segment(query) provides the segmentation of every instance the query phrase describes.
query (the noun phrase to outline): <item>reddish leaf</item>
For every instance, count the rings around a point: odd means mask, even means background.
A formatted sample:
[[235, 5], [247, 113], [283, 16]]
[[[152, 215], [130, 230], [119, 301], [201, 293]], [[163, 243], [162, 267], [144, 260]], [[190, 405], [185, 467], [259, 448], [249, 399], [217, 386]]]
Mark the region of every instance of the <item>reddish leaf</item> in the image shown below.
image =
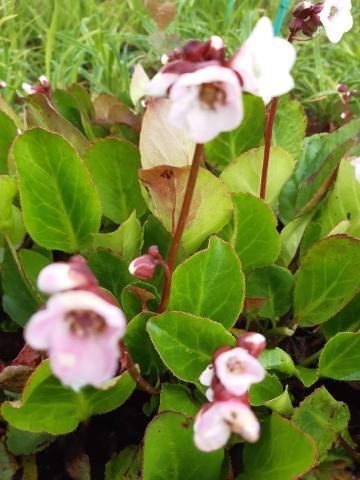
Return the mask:
[[144, 0], [144, 4], [146, 9], [147, 9], [151, 16], [155, 21], [160, 30], [165, 30], [168, 25], [175, 19], [177, 12], [176, 5], [172, 2], [168, 1], [164, 2], [157, 0]]
[[137, 132], [140, 132], [140, 120], [127, 106], [114, 96], [103, 94], [97, 97], [94, 102], [95, 114], [95, 122], [106, 125], [123, 124], [127, 125]]

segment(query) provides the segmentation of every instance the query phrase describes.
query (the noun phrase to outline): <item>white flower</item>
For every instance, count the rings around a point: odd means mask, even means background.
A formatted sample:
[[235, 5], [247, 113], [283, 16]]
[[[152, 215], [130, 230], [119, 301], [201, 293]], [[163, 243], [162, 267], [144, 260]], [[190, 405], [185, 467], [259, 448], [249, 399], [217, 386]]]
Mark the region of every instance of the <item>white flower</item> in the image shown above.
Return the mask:
[[262, 17], [257, 23], [253, 31], [250, 36], [235, 54], [231, 62], [231, 67], [241, 75], [244, 83], [244, 90], [263, 98], [264, 102], [267, 103], [273, 98], [284, 94], [288, 92], [293, 88], [294, 84], [290, 71], [295, 61], [296, 56], [296, 52], [293, 46], [287, 40], [274, 36], [272, 23], [268, 17]]
[[198, 449], [207, 452], [216, 450], [225, 446], [229, 439], [232, 432], [239, 434], [248, 442], [255, 442], [259, 439], [260, 429], [259, 422], [249, 406], [239, 400], [234, 399], [206, 405], [198, 414], [194, 423], [194, 442]]
[[205, 143], [211, 140], [221, 132], [230, 131], [238, 127], [243, 119], [242, 95], [239, 81], [236, 74], [229, 68], [213, 65], [199, 69], [195, 72], [182, 74], [171, 88], [169, 96], [172, 103], [169, 115], [169, 119], [174, 126], [187, 129], [191, 138], [197, 143]]
[[0, 81], [0, 89], [6, 88], [7, 84], [5, 81], [1, 80]]
[[25, 82], [23, 82], [21, 86], [23, 90], [24, 90], [27, 95], [30, 95], [36, 93], [36, 89], [31, 85]]
[[325, 0], [323, 8], [319, 16], [324, 27], [328, 38], [333, 43], [338, 43], [341, 39], [344, 33], [348, 32], [353, 27], [353, 19], [351, 13], [352, 4], [350, 0]]
[[360, 183], [360, 157], [357, 157], [350, 162], [351, 164], [355, 169], [355, 176], [358, 182]]
[[235, 395], [242, 395], [247, 392], [249, 388], [252, 384], [261, 382], [264, 379], [265, 371], [259, 361], [251, 355], [244, 349], [240, 347], [236, 347], [217, 356], [215, 360], [215, 366], [216, 374], [218, 378], [227, 391]]
[[212, 382], [214, 375], [214, 369], [212, 364], [210, 364], [202, 373], [199, 378], [200, 383], [205, 386], [210, 386]]

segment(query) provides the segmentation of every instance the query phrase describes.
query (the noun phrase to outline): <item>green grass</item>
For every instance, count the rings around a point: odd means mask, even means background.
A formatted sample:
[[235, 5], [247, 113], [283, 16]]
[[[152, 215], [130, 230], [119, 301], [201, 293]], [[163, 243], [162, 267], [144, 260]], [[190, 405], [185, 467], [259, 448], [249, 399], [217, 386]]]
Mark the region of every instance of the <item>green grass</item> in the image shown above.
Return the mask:
[[[34, 81], [41, 73], [47, 73], [54, 85], [64, 87], [77, 81], [84, 81], [89, 84], [93, 93], [105, 92], [118, 94], [128, 89], [129, 67], [140, 60], [151, 73], [159, 64], [159, 57], [188, 38], [205, 38], [212, 34], [218, 34], [225, 38], [231, 52], [248, 36], [257, 19], [265, 13], [274, 19], [279, 4], [278, 0], [179, 0], [175, 2], [178, 9], [177, 19], [168, 27], [166, 34], [160, 32], [144, 7], [143, 0], [0, 0], [0, 77], [9, 84], [6, 95], [9, 100], [14, 98], [16, 88], [24, 81]], [[330, 44], [322, 32], [314, 41], [297, 44], [298, 60], [294, 70], [296, 81], [296, 95], [319, 116], [338, 118], [336, 86], [340, 81], [360, 89], [360, 53], [359, 34], [360, 4], [353, 8], [356, 27], [337, 45]], [[352, 105], [357, 114], [360, 110], [360, 100], [355, 98]], [[287, 35], [284, 25], [283, 34]]]

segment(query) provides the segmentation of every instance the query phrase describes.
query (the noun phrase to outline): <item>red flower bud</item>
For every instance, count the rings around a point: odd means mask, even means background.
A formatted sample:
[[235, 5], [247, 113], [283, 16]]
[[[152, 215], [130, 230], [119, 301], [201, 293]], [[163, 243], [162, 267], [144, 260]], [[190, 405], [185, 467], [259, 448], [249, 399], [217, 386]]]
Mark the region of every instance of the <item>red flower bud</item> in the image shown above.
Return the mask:
[[311, 1], [302, 1], [295, 6], [292, 13], [293, 13], [294, 17], [301, 19], [306, 19], [310, 15], [313, 6]]
[[319, 14], [323, 9], [324, 5], [321, 1], [320, 3], [317, 3], [312, 6], [311, 11], [312, 14]]
[[254, 332], [248, 332], [241, 336], [237, 338], [237, 345], [242, 348], [248, 351], [248, 353], [256, 358], [258, 358], [262, 352], [265, 348], [266, 344], [266, 340], [264, 336], [258, 333]]
[[298, 18], [295, 18], [290, 21], [289, 26], [290, 32], [293, 34], [295, 34], [302, 30], [304, 23], [302, 19]]

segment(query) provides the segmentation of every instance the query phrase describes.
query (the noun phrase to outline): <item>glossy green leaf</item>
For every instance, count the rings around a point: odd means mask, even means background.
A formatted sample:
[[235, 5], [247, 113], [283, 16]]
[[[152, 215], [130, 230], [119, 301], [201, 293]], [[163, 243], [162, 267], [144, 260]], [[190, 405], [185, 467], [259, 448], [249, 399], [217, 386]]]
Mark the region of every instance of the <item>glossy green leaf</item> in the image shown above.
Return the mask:
[[166, 365], [179, 379], [199, 384], [199, 377], [205, 368], [210, 364], [213, 353], [222, 346], [227, 345], [234, 345], [235, 341], [231, 334], [220, 324], [211, 320], [180, 312], [167, 312], [150, 319], [147, 325], [147, 329], [158, 353]]
[[6, 174], [8, 172], [7, 159], [8, 154], [11, 145], [16, 136], [17, 130], [16, 126], [12, 119], [5, 114], [4, 112], [0, 110], [0, 129], [1, 133], [0, 138], [0, 175]]
[[160, 303], [160, 297], [155, 287], [151, 284], [141, 281], [135, 281], [135, 282], [126, 286], [123, 290], [121, 296], [121, 306], [128, 320], [132, 319], [144, 310], [145, 306], [150, 312], [156, 312]]
[[91, 234], [99, 230], [101, 211], [95, 188], [86, 169], [75, 151], [65, 139], [58, 135], [39, 129], [33, 129], [20, 136], [16, 141], [13, 148], [13, 154], [16, 162], [19, 179], [19, 186], [21, 203], [23, 210], [25, 224], [30, 235], [38, 244], [49, 249], [56, 249], [68, 252], [75, 252], [89, 245], [91, 241]]
[[360, 241], [346, 236], [335, 236], [324, 239], [313, 246], [302, 261], [300, 267], [295, 276], [294, 307], [294, 315], [297, 322], [302, 326], [311, 326], [320, 324], [332, 317], [338, 312], [353, 298], [360, 288], [360, 279], [358, 274], [360, 267]]
[[216, 237], [212, 237], [206, 250], [197, 253], [179, 265], [173, 275], [170, 298], [168, 310], [181, 311], [204, 317], [208, 317], [221, 323], [227, 328], [233, 327], [238, 318], [242, 309], [245, 291], [245, 281], [240, 262], [238, 257], [230, 245]]
[[[208, 171], [204, 169], [200, 169], [184, 233], [182, 239], [182, 245], [187, 254], [197, 249], [208, 236], [220, 230], [231, 219], [232, 207], [230, 195], [222, 182]], [[176, 226], [181, 208], [189, 172], [189, 167], [178, 168], [174, 167], [161, 166], [148, 170], [140, 170], [139, 176], [143, 186], [143, 192], [150, 210], [163, 224], [168, 232], [172, 232]]]
[[141, 477], [141, 451], [139, 447], [133, 446], [127, 447], [114, 457], [107, 462], [105, 469], [105, 480], [139, 480]]
[[305, 231], [311, 220], [314, 214], [310, 213], [295, 219], [286, 225], [282, 230], [280, 234], [281, 240], [281, 248], [279, 257], [277, 261], [278, 264], [283, 267], [288, 267], [294, 258], [298, 250], [303, 237]]
[[343, 332], [336, 335], [329, 340], [322, 351], [319, 361], [319, 372], [320, 376], [331, 378], [337, 380], [349, 381], [360, 380], [360, 333]]
[[118, 224], [125, 221], [135, 209], [138, 217], [146, 211], [146, 206], [141, 193], [139, 184], [136, 173], [140, 167], [140, 157], [138, 148], [126, 141], [122, 141], [112, 138], [103, 140], [99, 140], [91, 145], [87, 151], [85, 157], [85, 162], [96, 185], [100, 198], [104, 215], [114, 222]]
[[[264, 146], [251, 150], [244, 153], [224, 169], [220, 177], [232, 193], [250, 193], [255, 196], [259, 196], [261, 180], [264, 151]], [[279, 194], [283, 186], [292, 174], [295, 164], [291, 155], [285, 150], [279, 147], [271, 147], [267, 184], [265, 201], [274, 206], [277, 204]]]
[[338, 333], [343, 332], [356, 332], [360, 330], [360, 294], [357, 294], [350, 303], [349, 303], [336, 315], [323, 324], [322, 323], [321, 330], [328, 340], [329, 339]]
[[2, 404], [1, 412], [7, 422], [18, 429], [36, 433], [45, 432], [56, 435], [63, 434], [73, 431], [78, 425], [82, 421], [93, 415], [106, 413], [117, 408], [127, 400], [135, 388], [135, 383], [127, 372], [113, 379], [101, 388], [85, 387], [79, 392], [63, 386], [51, 373], [49, 364], [46, 360], [36, 370], [30, 378], [23, 393], [22, 399], [13, 402], [7, 401]]
[[7, 448], [12, 454], [17, 455], [30, 455], [41, 451], [48, 447], [50, 443], [51, 443], [55, 440], [54, 436], [44, 432], [40, 433], [35, 433], [19, 430], [9, 425], [6, 434], [6, 444]]
[[162, 386], [160, 397], [160, 401], [159, 412], [166, 411], [173, 411], [178, 412], [190, 417], [194, 417], [198, 413], [201, 408], [200, 402], [192, 396], [190, 389], [184, 385], [180, 384], [166, 384], [165, 382]]
[[360, 127], [360, 120], [354, 120], [354, 121], [342, 127], [336, 132], [329, 134], [319, 134], [309, 137], [305, 140], [303, 153], [293, 175], [284, 186], [279, 197], [280, 203], [280, 217], [283, 223], [287, 224], [296, 217], [301, 215], [311, 210], [314, 206], [318, 204], [327, 191], [330, 184], [333, 179], [342, 158], [354, 146]]
[[330, 394], [325, 387], [321, 387], [308, 396], [295, 411], [292, 419], [295, 424], [299, 426], [301, 430], [309, 434], [315, 442], [318, 450], [318, 463], [322, 462], [326, 457], [327, 452], [337, 440], [338, 434], [341, 434], [347, 427], [350, 417], [348, 407], [342, 402], [336, 401]]
[[264, 405], [274, 411], [286, 417], [290, 417], [293, 412], [293, 407], [287, 385], [286, 389], [278, 396], [274, 398], [267, 401]]
[[19, 465], [17, 463], [15, 459], [6, 449], [4, 442], [0, 439], [0, 454], [1, 476], [1, 480], [12, 480], [17, 477], [15, 477], [16, 473], [19, 469]]
[[26, 99], [27, 104], [26, 119], [28, 128], [40, 127], [51, 132], [57, 133], [67, 139], [80, 156], [83, 156], [90, 143], [86, 138], [74, 125], [64, 118], [59, 115], [54, 108], [50, 106], [46, 97], [40, 94], [29, 95]]
[[251, 95], [243, 95], [244, 118], [240, 126], [236, 129], [230, 132], [225, 132], [220, 134], [213, 140], [207, 143], [205, 147], [206, 156], [209, 162], [221, 169], [229, 165], [232, 161], [236, 159], [243, 153], [263, 143], [265, 123], [265, 107], [261, 98]]
[[39, 274], [41, 270], [51, 263], [51, 260], [38, 252], [32, 250], [24, 249], [20, 249], [18, 256], [23, 269], [34, 288], [37, 288], [37, 279]]
[[314, 466], [316, 458], [316, 448], [315, 444], [309, 436], [298, 428], [295, 424], [275, 413], [262, 424], [262, 430], [260, 440], [255, 444], [246, 444], [243, 455], [243, 460], [245, 473], [239, 475], [236, 480], [293, 480], [300, 477]]
[[272, 138], [272, 143], [283, 148], [289, 152], [296, 161], [300, 158], [305, 137], [307, 122], [307, 118], [305, 114], [304, 109], [300, 102], [289, 97], [288, 95], [279, 98]]
[[202, 479], [211, 480], [219, 480], [221, 468], [224, 458], [224, 449], [209, 453], [202, 452], [196, 448], [193, 442], [193, 423], [191, 419], [179, 413], [171, 412], [164, 412], [153, 419], [148, 426], [145, 434], [143, 468], [143, 480], [198, 480]]
[[0, 239], [2, 234], [2, 233], [12, 227], [13, 221], [13, 216], [12, 203], [15, 196], [17, 192], [17, 184], [16, 179], [9, 176], [4, 175], [0, 175], [0, 213], [1, 211], [0, 220]]
[[248, 271], [254, 268], [269, 265], [275, 262], [280, 252], [280, 236], [276, 229], [277, 221], [275, 216], [268, 205], [263, 201], [250, 194], [236, 194], [232, 196], [235, 210], [235, 229], [233, 241], [235, 249], [239, 256], [245, 271]]
[[125, 261], [130, 263], [135, 258], [140, 255], [141, 246], [143, 241], [143, 236], [141, 223], [139, 221], [136, 217], [136, 213], [134, 211], [128, 219], [121, 224], [115, 231], [108, 233], [100, 233], [94, 234], [92, 248], [95, 249], [99, 248], [111, 251], [112, 252], [120, 257]]
[[266, 404], [266, 402], [275, 398], [282, 394], [283, 390], [282, 385], [278, 378], [275, 374], [271, 374], [267, 373], [263, 381], [257, 384], [251, 385], [249, 392], [249, 396], [251, 405], [256, 406], [260, 406]]
[[70, 122], [79, 130], [84, 133], [81, 116], [77, 103], [71, 94], [64, 90], [56, 89], [53, 93], [53, 100], [56, 105], [57, 109], [62, 117], [63, 117]]
[[260, 297], [268, 299], [260, 308], [257, 313], [260, 317], [269, 318], [275, 321], [290, 310], [292, 305], [294, 281], [293, 276], [289, 270], [275, 266], [258, 268], [254, 270], [248, 275], [246, 283], [247, 292], [247, 296], [252, 297]]

